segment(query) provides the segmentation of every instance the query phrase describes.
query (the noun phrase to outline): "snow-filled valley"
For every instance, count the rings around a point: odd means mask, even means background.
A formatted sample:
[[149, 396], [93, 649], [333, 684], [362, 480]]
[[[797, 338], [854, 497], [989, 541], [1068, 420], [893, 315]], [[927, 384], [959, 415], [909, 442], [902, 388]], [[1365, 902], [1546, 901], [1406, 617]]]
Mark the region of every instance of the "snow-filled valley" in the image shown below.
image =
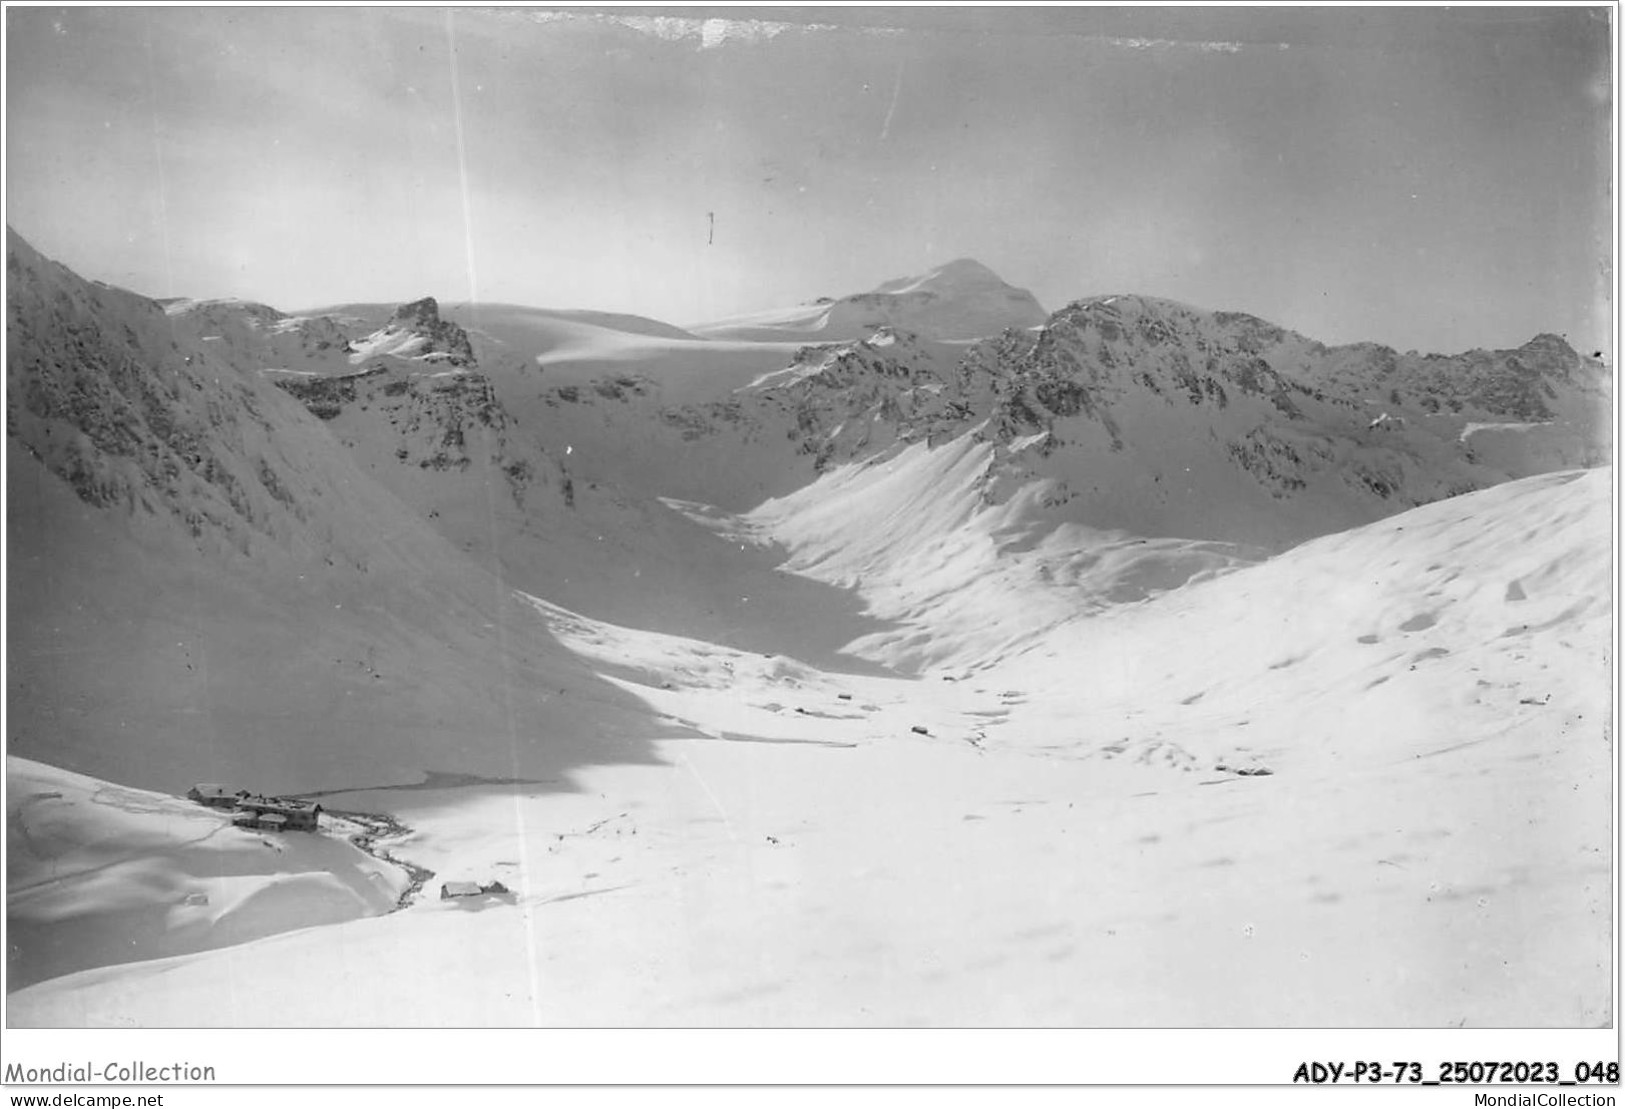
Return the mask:
[[[1422, 357], [1368, 344], [1333, 348], [1253, 317], [1131, 295], [1085, 297], [1055, 312], [966, 259], [859, 294], [686, 328], [631, 316], [484, 304], [352, 304], [292, 314], [238, 301], [156, 301], [79, 278], [8, 234], [7, 1021], [13, 1026], [580, 1026], [1593, 1027], [1613, 1020], [1612, 388], [1609, 368], [1545, 334], [1517, 349]], [[247, 829], [183, 796], [197, 782], [320, 802], [317, 831]], [[501, 884], [501, 892], [442, 898], [444, 883]]]

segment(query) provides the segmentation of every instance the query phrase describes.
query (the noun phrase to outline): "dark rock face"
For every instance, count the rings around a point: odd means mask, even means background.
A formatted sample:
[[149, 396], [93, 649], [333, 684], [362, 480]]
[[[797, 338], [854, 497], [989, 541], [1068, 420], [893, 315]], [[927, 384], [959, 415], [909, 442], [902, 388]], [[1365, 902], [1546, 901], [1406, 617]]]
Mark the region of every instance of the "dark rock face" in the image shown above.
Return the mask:
[[335, 419], [346, 405], [357, 400], [357, 382], [359, 378], [383, 372], [379, 370], [371, 370], [361, 374], [338, 377], [312, 376], [278, 377], [273, 383], [302, 402], [312, 414], [323, 420]]
[[396, 309], [391, 318], [392, 322], [404, 323], [413, 326], [433, 327], [441, 322], [436, 299], [431, 296], [401, 305]]
[[1401, 354], [1373, 343], [1331, 348], [1254, 317], [1238, 313], [1205, 313], [1177, 304], [1121, 295], [1076, 302], [1054, 315], [1029, 349], [986, 350], [979, 359], [987, 374], [1030, 392], [1042, 408], [1058, 418], [1097, 412], [1104, 402], [1136, 387], [1168, 400], [1223, 407], [1236, 395], [1265, 399], [1286, 419], [1302, 420], [1309, 401], [1353, 412], [1380, 396], [1395, 407], [1459, 414], [1465, 419], [1537, 422], [1554, 419], [1561, 400], [1598, 403], [1608, 390], [1608, 372], [1600, 363], [1581, 357], [1558, 336], [1542, 334], [1516, 350], [1472, 351], [1454, 356]]
[[67, 483], [85, 504], [143, 514], [173, 513], [196, 539], [208, 533], [224, 536], [232, 546], [245, 551], [252, 531], [269, 534], [278, 512], [297, 509], [281, 459], [251, 456], [254, 449], [270, 453], [266, 387], [210, 362], [205, 352], [181, 347], [162, 306], [136, 294], [84, 281], [41, 256], [14, 234], [8, 240], [7, 437]]
[[388, 325], [389, 329], [410, 331], [423, 336], [428, 341], [424, 353], [437, 353], [445, 355], [448, 364], [459, 367], [473, 365], [475, 358], [470, 340], [465, 330], [456, 324], [441, 317], [436, 299], [429, 296], [402, 305], [395, 310]]
[[[1577, 354], [1559, 336], [1541, 335], [1517, 349], [1446, 356], [1402, 355], [1377, 343], [1330, 347], [1248, 314], [1207, 312], [1152, 297], [1094, 297], [1068, 304], [1037, 330], [1013, 330], [970, 346], [951, 364], [926, 361], [909, 342], [863, 342], [808, 349], [762, 397], [788, 402], [795, 421], [787, 434], [800, 451], [814, 455], [817, 469], [874, 453], [897, 441], [943, 442], [970, 431], [1009, 454], [1006, 467], [1013, 481], [1052, 480], [1055, 504], [1077, 499], [1078, 520], [1090, 520], [1090, 496], [1108, 504], [1114, 496], [1103, 483], [1151, 475], [1172, 526], [1201, 519], [1205, 537], [1230, 537], [1212, 513], [1179, 507], [1179, 498], [1201, 483], [1184, 475], [1229, 471], [1226, 496], [1250, 495], [1279, 541], [1317, 533], [1309, 520], [1349, 526], [1529, 473], [1603, 463], [1612, 455], [1604, 419], [1611, 387], [1607, 368]], [[1476, 429], [1510, 427], [1490, 455], [1474, 449]], [[1180, 490], [1161, 480], [1171, 468]]]

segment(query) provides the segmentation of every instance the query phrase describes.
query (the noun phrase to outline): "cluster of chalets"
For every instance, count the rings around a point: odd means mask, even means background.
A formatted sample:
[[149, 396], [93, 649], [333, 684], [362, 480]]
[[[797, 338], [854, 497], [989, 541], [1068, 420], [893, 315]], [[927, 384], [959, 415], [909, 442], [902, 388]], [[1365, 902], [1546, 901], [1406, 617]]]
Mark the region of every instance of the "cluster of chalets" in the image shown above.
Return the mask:
[[188, 791], [188, 798], [207, 807], [232, 810], [231, 820], [234, 826], [273, 832], [290, 831], [316, 831], [323, 808], [319, 803], [295, 798], [265, 796], [216, 784], [198, 784]]

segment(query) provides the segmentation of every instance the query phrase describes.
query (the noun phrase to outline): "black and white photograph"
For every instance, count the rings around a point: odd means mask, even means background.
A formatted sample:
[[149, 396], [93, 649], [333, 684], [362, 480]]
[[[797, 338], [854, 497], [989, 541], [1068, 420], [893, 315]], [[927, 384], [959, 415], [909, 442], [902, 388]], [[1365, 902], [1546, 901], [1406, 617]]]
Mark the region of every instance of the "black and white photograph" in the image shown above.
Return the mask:
[[[5, 6], [6, 1030], [556, 1029], [1603, 1030], [1616, 1045], [1615, 431], [1615, 5], [1398, 7], [58, 6]], [[1617, 1051], [1551, 1056], [1552, 1082], [1617, 1083]], [[180, 1049], [129, 1081], [223, 1081]], [[1383, 1081], [1440, 1079], [1431, 1056]]]

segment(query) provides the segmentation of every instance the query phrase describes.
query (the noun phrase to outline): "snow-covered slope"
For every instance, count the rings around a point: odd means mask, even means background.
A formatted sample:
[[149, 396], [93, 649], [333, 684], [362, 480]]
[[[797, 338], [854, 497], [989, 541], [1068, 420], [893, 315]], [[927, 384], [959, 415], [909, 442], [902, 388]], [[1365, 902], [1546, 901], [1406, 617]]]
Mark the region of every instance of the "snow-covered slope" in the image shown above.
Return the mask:
[[516, 904], [471, 912], [441, 903], [172, 960], [77, 972], [12, 994], [11, 1019], [22, 1024], [218, 1025], [241, 1021], [216, 985], [229, 959], [234, 982], [267, 1001], [259, 1020], [296, 1025], [545, 1025], [1592, 1026], [1610, 1020], [1608, 472], [1551, 474], [1409, 512], [1150, 601], [1056, 629], [1022, 659], [955, 683], [838, 676], [688, 640], [607, 627], [541, 605], [560, 638], [696, 733], [660, 744], [669, 766], [588, 770], [581, 793], [536, 798], [480, 788], [364, 794], [352, 803], [400, 812], [419, 832], [402, 850], [447, 875], [500, 875], [520, 892]]
[[696, 341], [698, 337], [675, 325], [642, 316], [578, 309], [541, 308], [509, 304], [456, 302], [444, 306], [447, 315], [494, 337], [499, 337], [511, 327], [517, 335], [534, 335], [553, 328], [564, 334], [576, 336], [576, 342], [582, 343], [582, 337], [604, 332], [664, 339]]
[[367, 472], [327, 425], [262, 374], [242, 367], [243, 350], [225, 340], [204, 342], [186, 321], [141, 296], [84, 282], [13, 237], [8, 242], [8, 665], [9, 752], [125, 784], [174, 792], [197, 780], [225, 779], [268, 791], [421, 778], [431, 770], [568, 785], [567, 773], [588, 752], [604, 760], [648, 758], [642, 705], [611, 688], [556, 643], [528, 605]]
[[[1542, 469], [1594, 464], [1609, 457], [1607, 370], [1546, 335], [1516, 350], [1418, 359], [1378, 347], [1328, 348], [1246, 315], [1206, 312], [1151, 298], [1116, 296], [1076, 301], [1034, 333], [1014, 333], [960, 350], [884, 329], [858, 342], [804, 348], [788, 368], [759, 377], [735, 398], [745, 428], [782, 428], [816, 476], [719, 525], [727, 532], [786, 548], [788, 569], [859, 592], [871, 613], [893, 624], [852, 645], [859, 654], [903, 668], [985, 665], [1058, 621], [1174, 587], [1194, 575], [1262, 557], [1300, 542]], [[1540, 445], [1538, 450], [1481, 452], [1477, 445], [1494, 434]]]
[[[1057, 613], [1176, 584], [1190, 574], [1523, 474], [1607, 459], [1607, 370], [1546, 335], [1514, 351], [1419, 357], [1368, 344], [1332, 349], [1255, 318], [1134, 295], [1078, 300], [1037, 328], [973, 343], [947, 342], [871, 319], [856, 340], [807, 345], [693, 337], [652, 322], [495, 305], [448, 309], [467, 326], [470, 377], [443, 380], [407, 365], [409, 384], [373, 358], [374, 374], [340, 382], [284, 376], [379, 478], [451, 539], [523, 587], [620, 621], [647, 611], [662, 631], [704, 631], [740, 644], [765, 642], [733, 617], [705, 622], [721, 598], [650, 569], [723, 553], [664, 510], [666, 500], [688, 503], [697, 519], [757, 508], [757, 540], [778, 542], [817, 579], [852, 585], [852, 568], [826, 575], [839, 562], [867, 561], [870, 613], [903, 626], [873, 629], [861, 649], [896, 666], [983, 660], [1012, 641], [992, 633], [999, 623], [1035, 631], [1020, 615], [1032, 607], [997, 581], [1010, 576], [1062, 584], [1043, 610]], [[977, 298], [1000, 282], [974, 263], [953, 263], [921, 278], [888, 283], [876, 295]], [[914, 610], [929, 597], [948, 601], [991, 634], [970, 656], [951, 649]], [[938, 480], [974, 454], [978, 527], [955, 531], [935, 491]], [[876, 534], [908, 535], [908, 549], [936, 554], [976, 538], [982, 557], [903, 571]], [[881, 529], [849, 495], [860, 485], [890, 505]], [[333, 318], [377, 323], [395, 312], [353, 304]], [[885, 574], [915, 600], [875, 604]], [[419, 343], [420, 331], [384, 328], [394, 342]], [[965, 437], [946, 454], [921, 457], [911, 444], [941, 448]], [[1123, 558], [1138, 537], [1160, 541]], [[613, 550], [610, 562], [579, 555]]]
[[320, 833], [277, 835], [232, 827], [228, 815], [175, 797], [122, 786], [16, 757], [7, 757], [7, 981], [11, 990], [89, 967], [136, 962], [239, 944], [281, 932], [376, 915], [393, 910], [411, 882], [405, 870], [356, 849], [344, 836], [346, 826], [325, 816]]
[[1193, 578], [1248, 563], [1265, 555], [1259, 548], [1198, 540], [1155, 538], [1075, 524], [1056, 524], [1045, 484], [1033, 481], [1013, 490], [997, 491], [997, 476], [1025, 447], [1018, 442], [1012, 450], [971, 434], [934, 448], [916, 441], [865, 463], [839, 466], [811, 486], [769, 501], [731, 524], [734, 531], [760, 543], [778, 544], [789, 552], [786, 569], [855, 591], [887, 625], [852, 643], [849, 650], [905, 672], [982, 666], [1011, 653], [1057, 623], [1173, 589]]
[[1566, 466], [1596, 465], [1610, 458], [1607, 418], [1611, 389], [1606, 369], [1545, 336], [1517, 350], [1418, 359], [1377, 347], [1328, 348], [1246, 315], [1202, 311], [1151, 298], [1116, 296], [1078, 301], [1055, 315], [1035, 337], [1011, 336], [968, 354], [944, 397], [947, 417], [930, 431], [941, 438], [984, 418], [991, 421], [983, 433], [1003, 443], [1044, 435], [1030, 467], [1032, 478], [1055, 481], [1054, 498], [1072, 502], [1073, 519], [1141, 534], [1232, 540], [1278, 547], [1527, 473], [1521, 466], [1505, 470], [1476, 455], [1464, 430], [1473, 422], [1515, 419], [1549, 420], [1551, 460]]
[[[1254, 318], [1137, 297], [1097, 297], [976, 342], [933, 333], [932, 305], [993, 287], [969, 266], [888, 285], [841, 342], [758, 342], [608, 316], [420, 301], [291, 316], [240, 301], [156, 302], [79, 278], [8, 241], [9, 751], [100, 780], [16, 761], [7, 806], [55, 838], [9, 839], [8, 879], [55, 867], [85, 881], [25, 886], [12, 922], [43, 977], [10, 996], [15, 1024], [245, 1024], [217, 987], [225, 968], [261, 1001], [251, 1021], [297, 1024], [1595, 1024], [1611, 1018], [1599, 962], [1608, 958], [1608, 472], [1565, 469], [1608, 459], [1606, 371], [1546, 335], [1518, 349], [1442, 358], [1323, 346]], [[125, 787], [176, 792], [211, 778], [398, 816], [414, 829], [397, 853], [447, 879], [504, 880], [513, 900], [467, 906], [422, 899], [378, 917], [337, 893], [353, 857], [329, 860], [337, 881], [280, 878], [239, 858], [278, 933], [210, 952], [239, 925], [192, 922], [211, 860], [184, 846], [199, 815]], [[102, 836], [114, 816], [155, 879], [98, 887], [95, 874], [147, 873]], [[127, 940], [153, 960], [109, 966]], [[281, 932], [307, 904], [318, 927]]]
[[707, 337], [768, 341], [837, 342], [861, 339], [882, 327], [916, 333], [935, 340], [971, 340], [995, 335], [1007, 329], [1038, 326], [1046, 314], [1029, 291], [1008, 285], [989, 268], [971, 259], [957, 259], [920, 275], [886, 281], [871, 291], [782, 310], [772, 310], [691, 327], [693, 333]]
[[[452, 373], [390, 367], [351, 377], [276, 378], [281, 386], [303, 397], [360, 467], [464, 552], [512, 587], [546, 595], [563, 604], [653, 630], [704, 635], [735, 646], [833, 663], [836, 649], [878, 624], [858, 618], [856, 599], [810, 580], [780, 574], [774, 553], [730, 543], [643, 491], [635, 464], [644, 450], [659, 459], [650, 474], [667, 474], [679, 433], [655, 407], [666, 394], [657, 381], [625, 374], [527, 396], [525, 375], [486, 370], [489, 358]], [[754, 469], [741, 449], [738, 480], [760, 481], [775, 462], [772, 451]], [[800, 615], [805, 598], [822, 596], [816, 623]], [[779, 469], [787, 469], [796, 456], [784, 450]]]
[[[488, 302], [436, 302], [440, 315], [473, 331], [484, 331], [499, 336], [510, 326], [533, 336], [555, 328], [566, 335], [589, 327], [597, 332], [617, 332], [630, 335], [693, 340], [695, 336], [673, 324], [637, 315], [580, 309], [561, 309]], [[367, 324], [374, 329], [384, 325], [399, 309], [398, 305], [380, 302], [359, 302], [308, 309], [297, 314], [302, 317], [353, 320]]]
[[362, 321], [352, 317], [288, 315], [266, 305], [230, 299], [204, 301], [181, 299], [161, 302], [178, 344], [183, 336], [192, 344], [204, 344], [200, 352], [189, 355], [195, 361], [210, 355], [229, 360], [229, 351], [251, 348], [260, 351], [267, 367], [295, 367], [312, 372], [343, 373], [352, 363], [349, 341]]
[[[1038, 643], [990, 672], [1048, 689], [1048, 695], [1012, 713], [1011, 728], [1066, 723], [1080, 733], [1079, 749], [1100, 752], [1120, 742], [1107, 731], [1155, 711], [1167, 723], [1111, 755], [1173, 757], [1199, 768], [1216, 759], [1242, 762], [1234, 743], [1281, 771], [1385, 766], [1464, 743], [1485, 745], [1515, 733], [1533, 762], [1572, 747], [1606, 765], [1611, 733], [1608, 706], [1610, 608], [1611, 470], [1549, 473], [1423, 507], [1356, 530], [1320, 538], [1260, 564], [1184, 588], [1142, 608], [1118, 610], [1053, 628]], [[1088, 682], [1067, 684], [1081, 669]]]

